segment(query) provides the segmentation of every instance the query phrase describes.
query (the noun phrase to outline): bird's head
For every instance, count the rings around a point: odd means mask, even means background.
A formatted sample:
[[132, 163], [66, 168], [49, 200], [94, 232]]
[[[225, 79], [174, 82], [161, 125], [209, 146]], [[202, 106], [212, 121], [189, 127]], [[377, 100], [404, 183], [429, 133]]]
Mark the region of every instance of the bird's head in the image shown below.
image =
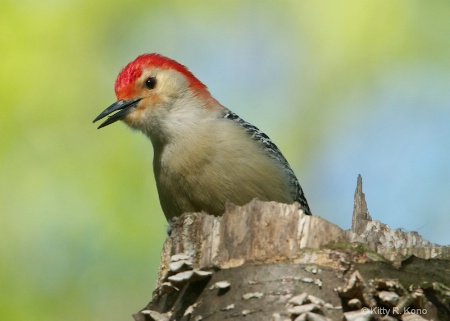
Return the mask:
[[104, 117], [109, 116], [98, 128], [104, 127], [121, 119], [131, 127], [147, 132], [151, 131], [149, 127], [158, 127], [162, 119], [168, 118], [173, 109], [178, 109], [180, 104], [188, 107], [200, 104], [191, 103], [195, 100], [202, 101], [213, 100], [205, 85], [201, 82], [184, 66], [173, 60], [158, 54], [153, 53], [141, 55], [124, 67], [117, 77], [115, 84], [115, 90], [117, 101], [107, 108], [94, 119], [94, 123]]

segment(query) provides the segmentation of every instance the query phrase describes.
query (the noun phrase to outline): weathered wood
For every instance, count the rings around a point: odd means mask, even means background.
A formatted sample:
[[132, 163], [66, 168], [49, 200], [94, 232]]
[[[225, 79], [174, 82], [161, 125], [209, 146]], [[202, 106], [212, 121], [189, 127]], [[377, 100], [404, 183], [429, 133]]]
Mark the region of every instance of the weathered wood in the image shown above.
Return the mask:
[[357, 185], [354, 196], [354, 208], [352, 218], [352, 224], [351, 231], [358, 235], [364, 232], [368, 221], [373, 221], [369, 214], [367, 204], [365, 199], [365, 195], [362, 189], [362, 176], [358, 174]]
[[177, 219], [172, 226], [172, 230], [163, 247], [158, 282], [151, 302], [141, 311], [133, 316], [137, 320], [327, 320], [340, 320], [344, 317], [348, 320], [381, 320], [382, 315], [389, 314], [395, 320], [402, 318], [406, 320], [411, 309], [420, 309], [422, 320], [441, 320], [450, 319], [450, 248], [431, 244], [414, 232], [393, 231], [388, 226], [373, 220], [369, 214], [362, 190], [362, 180], [359, 175], [355, 198], [352, 229], [345, 232], [337, 226], [317, 216], [305, 216], [297, 204], [288, 205], [255, 200], [242, 207], [228, 204], [223, 217], [216, 217], [201, 213], [188, 213]]
[[440, 246], [432, 243], [424, 239], [415, 231], [409, 232], [405, 232], [400, 229], [392, 230], [389, 226], [378, 221], [373, 221], [368, 211], [364, 193], [362, 191], [362, 180], [361, 175], [358, 176], [357, 187], [355, 192], [354, 209], [352, 219], [352, 229], [345, 231], [345, 238], [350, 243], [358, 242], [367, 245], [371, 250], [376, 252], [390, 261], [399, 262], [413, 255], [419, 258], [428, 259], [435, 258], [450, 259], [450, 246]]
[[171, 236], [166, 240], [161, 260], [160, 280], [167, 271], [171, 256], [178, 253], [188, 254], [192, 259], [195, 266], [200, 269], [211, 268], [218, 268], [225, 269], [239, 266], [245, 263], [263, 262], [268, 263], [287, 260], [296, 256], [305, 248], [317, 249], [321, 246], [333, 241], [344, 240], [344, 232], [337, 226], [324, 220], [317, 216], [304, 215], [297, 203], [290, 205], [255, 200], [242, 207], [227, 203], [225, 214], [221, 217], [216, 217], [201, 213], [192, 213], [184, 215], [173, 224]]

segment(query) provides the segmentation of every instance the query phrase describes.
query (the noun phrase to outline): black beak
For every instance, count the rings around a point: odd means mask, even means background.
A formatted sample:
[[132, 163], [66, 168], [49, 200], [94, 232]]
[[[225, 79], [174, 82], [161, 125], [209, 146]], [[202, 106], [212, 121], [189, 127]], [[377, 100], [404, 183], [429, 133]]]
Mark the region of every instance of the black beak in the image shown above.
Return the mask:
[[116, 111], [118, 112], [108, 117], [98, 128], [99, 129], [115, 122], [124, 118], [131, 110], [131, 108], [135, 106], [142, 98], [137, 98], [132, 100], [120, 100], [114, 103], [108, 107], [95, 118], [92, 122], [95, 122], [107, 116]]

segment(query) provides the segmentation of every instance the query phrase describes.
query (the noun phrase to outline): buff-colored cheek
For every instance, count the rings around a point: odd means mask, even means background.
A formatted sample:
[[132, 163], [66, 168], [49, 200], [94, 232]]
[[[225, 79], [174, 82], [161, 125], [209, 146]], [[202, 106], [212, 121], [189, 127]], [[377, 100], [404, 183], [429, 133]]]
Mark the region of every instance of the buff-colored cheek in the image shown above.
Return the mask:
[[137, 109], [127, 115], [123, 120], [124, 120], [124, 122], [131, 126], [133, 126], [137, 124], [141, 119], [142, 110]]
[[150, 114], [156, 107], [157, 109], [160, 104], [161, 100], [159, 96], [160, 95], [154, 94], [152, 95], [144, 98], [139, 102], [138, 106], [125, 117], [124, 120], [127, 124], [131, 125], [136, 124], [146, 118], [144, 113], [148, 113]]
[[157, 107], [161, 101], [161, 96], [155, 93], [153, 94], [148, 96], [142, 99], [136, 109], [140, 111], [143, 111], [149, 108], [157, 108]]

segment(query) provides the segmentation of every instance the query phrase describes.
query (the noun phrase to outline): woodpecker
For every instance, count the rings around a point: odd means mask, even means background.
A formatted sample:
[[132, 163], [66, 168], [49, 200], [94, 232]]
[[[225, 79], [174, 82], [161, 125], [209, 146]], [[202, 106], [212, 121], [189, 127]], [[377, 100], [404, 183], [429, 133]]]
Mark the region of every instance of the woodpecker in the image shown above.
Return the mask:
[[267, 135], [219, 103], [210, 93], [206, 86], [191, 73], [185, 66], [171, 59], [155, 53], [140, 55], [121, 70], [115, 82], [116, 101], [97, 116], [94, 121], [110, 116], [97, 128], [101, 128], [120, 120], [133, 129], [139, 130], [150, 139], [154, 150], [153, 168], [161, 206], [168, 222], [186, 212], [196, 212], [203, 211], [218, 216], [223, 214], [226, 201], [242, 206], [255, 198], [265, 201], [274, 201], [288, 204], [298, 202], [306, 215], [312, 214], [301, 187], [290, 165], [278, 148]]

